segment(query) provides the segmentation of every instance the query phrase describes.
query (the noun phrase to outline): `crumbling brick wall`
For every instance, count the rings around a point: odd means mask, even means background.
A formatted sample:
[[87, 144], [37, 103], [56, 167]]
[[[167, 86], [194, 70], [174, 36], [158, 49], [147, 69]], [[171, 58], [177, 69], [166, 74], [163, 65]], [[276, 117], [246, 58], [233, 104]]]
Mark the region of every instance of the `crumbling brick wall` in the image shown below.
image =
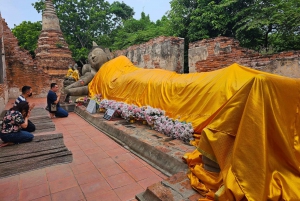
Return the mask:
[[240, 47], [238, 41], [232, 38], [224, 37], [218, 37], [194, 42], [189, 44], [189, 72], [205, 72], [219, 69], [230, 65], [236, 63], [253, 68], [259, 70], [263, 71], [277, 74], [290, 77], [299, 78], [300, 76], [300, 51], [291, 51], [279, 53], [278, 54], [266, 55], [259, 54], [259, 53], [252, 50]]
[[184, 73], [184, 39], [176, 37], [169, 37], [161, 36], [153, 39], [145, 43], [128, 47], [126, 50], [120, 50], [113, 52], [114, 57], [122, 55], [126, 56], [137, 66], [150, 69], [157, 68], [169, 70], [174, 71], [178, 73]]

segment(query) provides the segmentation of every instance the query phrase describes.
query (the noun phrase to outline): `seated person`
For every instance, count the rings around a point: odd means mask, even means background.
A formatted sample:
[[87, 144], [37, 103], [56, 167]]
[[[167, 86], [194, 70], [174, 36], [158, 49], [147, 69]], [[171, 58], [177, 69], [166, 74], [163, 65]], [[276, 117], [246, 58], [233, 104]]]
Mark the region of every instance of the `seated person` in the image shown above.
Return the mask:
[[15, 106], [14, 106], [9, 110], [6, 113], [3, 119], [2, 127], [0, 131], [0, 137], [3, 142], [0, 146], [0, 147], [27, 142], [32, 141], [32, 140], [34, 136], [30, 132], [22, 130], [21, 128], [26, 128], [28, 125], [28, 119], [30, 115], [29, 105], [28, 102], [23, 101]]
[[[15, 100], [14, 105], [15, 106], [16, 106], [20, 103], [23, 102], [27, 102], [27, 98], [31, 97], [32, 95], [32, 88], [29, 86], [23, 86], [22, 89], [22, 94]], [[36, 128], [34, 124], [29, 120], [28, 121], [28, 126], [25, 128], [23, 128], [21, 129], [29, 132], [34, 132]], [[29, 104], [29, 109], [30, 111], [34, 108], [35, 104], [31, 104], [27, 103]]]
[[[47, 100], [47, 104], [50, 115], [51, 118], [58, 117], [66, 117], [68, 116], [68, 112], [61, 108], [59, 102], [61, 94], [59, 93], [58, 92], [58, 85], [55, 83], [51, 83], [49, 93], [48, 91]], [[52, 105], [56, 105], [56, 109], [55, 110], [50, 106]]]

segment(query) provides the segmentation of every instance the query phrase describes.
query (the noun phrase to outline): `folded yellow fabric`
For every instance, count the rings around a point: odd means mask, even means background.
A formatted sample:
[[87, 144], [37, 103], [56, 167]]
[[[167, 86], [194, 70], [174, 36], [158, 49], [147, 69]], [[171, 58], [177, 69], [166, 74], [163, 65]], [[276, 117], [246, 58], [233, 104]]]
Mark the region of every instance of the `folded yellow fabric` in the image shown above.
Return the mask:
[[273, 75], [261, 74], [256, 76], [247, 83], [227, 102], [210, 123], [203, 131], [198, 146], [198, 150], [211, 159], [218, 162], [220, 166], [224, 184], [224, 188], [217, 192], [218, 196], [225, 198], [220, 200], [241, 200], [244, 194], [247, 200], [299, 200], [300, 196], [300, 149], [299, 138], [300, 124], [299, 119], [300, 83], [299, 79], [293, 79]]

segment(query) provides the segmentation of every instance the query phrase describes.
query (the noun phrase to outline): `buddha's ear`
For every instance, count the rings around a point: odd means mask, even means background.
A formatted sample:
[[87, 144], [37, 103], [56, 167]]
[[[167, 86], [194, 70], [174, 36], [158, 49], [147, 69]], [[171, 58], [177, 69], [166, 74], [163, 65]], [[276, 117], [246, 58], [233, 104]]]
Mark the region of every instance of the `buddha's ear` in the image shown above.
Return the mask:
[[93, 41], [93, 43], [92, 41], [93, 47], [98, 47], [97, 43]]

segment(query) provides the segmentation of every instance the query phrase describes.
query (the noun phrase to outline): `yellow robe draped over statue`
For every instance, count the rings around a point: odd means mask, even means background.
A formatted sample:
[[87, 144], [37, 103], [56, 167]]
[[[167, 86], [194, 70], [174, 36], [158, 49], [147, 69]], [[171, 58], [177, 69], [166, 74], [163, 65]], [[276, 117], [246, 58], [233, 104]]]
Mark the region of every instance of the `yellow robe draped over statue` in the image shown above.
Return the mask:
[[79, 71], [78, 70], [74, 70], [72, 74], [72, 77], [76, 80], [74, 81], [78, 81], [80, 77], [79, 75]]
[[[201, 133], [200, 140], [193, 143], [198, 148], [192, 153], [188, 153], [184, 156], [190, 168], [189, 176], [192, 186], [209, 199], [230, 200], [299, 200], [300, 196], [300, 122], [299, 118], [300, 84], [299, 80], [266, 73], [235, 64], [225, 68], [211, 72], [201, 73], [180, 74], [160, 69], [144, 69], [136, 67], [123, 55], [104, 64], [89, 85], [90, 96], [101, 93], [103, 98], [110, 99], [140, 106], [148, 105], [165, 110], [167, 116], [184, 121], [191, 122], [194, 128], [196, 138]], [[202, 165], [201, 154], [218, 163], [221, 170], [219, 174], [206, 171]]]
[[69, 68], [67, 72], [66, 77], [68, 77], [72, 76], [73, 72], [73, 69], [71, 68]]

